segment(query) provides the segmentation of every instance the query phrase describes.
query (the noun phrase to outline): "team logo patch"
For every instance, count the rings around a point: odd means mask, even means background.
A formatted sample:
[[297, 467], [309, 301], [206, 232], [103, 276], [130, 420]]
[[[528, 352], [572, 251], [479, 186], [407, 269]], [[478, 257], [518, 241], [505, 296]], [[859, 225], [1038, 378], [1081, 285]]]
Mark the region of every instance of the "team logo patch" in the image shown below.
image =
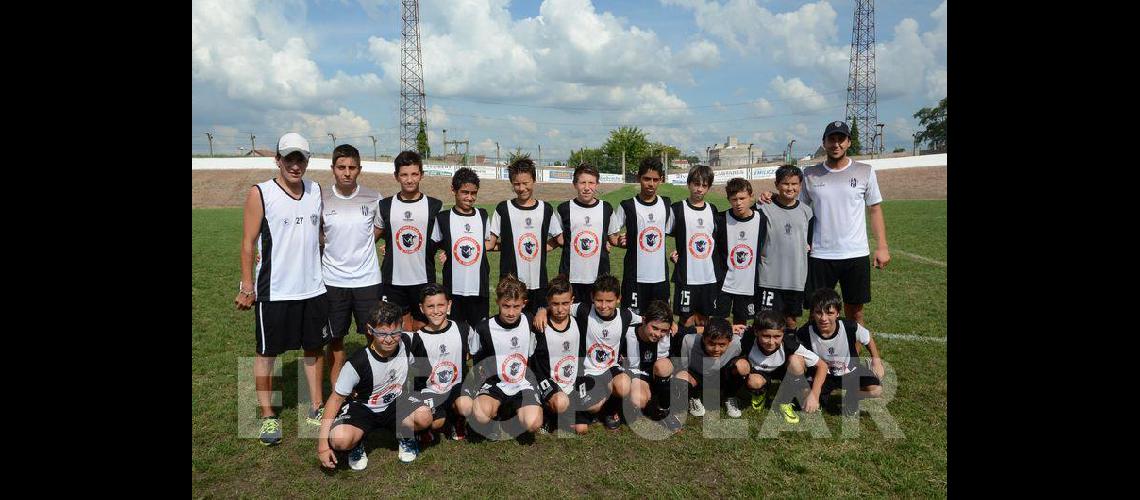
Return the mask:
[[411, 215], [412, 215], [410, 211], [405, 211], [404, 216], [404, 220], [411, 220]]
[[663, 233], [657, 226], [649, 226], [641, 231], [638, 238], [640, 249], [646, 252], [653, 252], [658, 250], [662, 247], [663, 241]]
[[465, 232], [470, 233], [471, 231], [471, 225], [468, 223], [464, 224]]
[[856, 178], [852, 177], [850, 181], [850, 185], [853, 189], [854, 188], [857, 186], [857, 182]]
[[586, 216], [585, 215], [584, 220], [585, 225], [590, 225], [590, 220], [591, 220], [590, 216]]
[[591, 231], [585, 230], [579, 232], [574, 236], [572, 244], [575, 252], [582, 258], [589, 258], [594, 256], [598, 251], [600, 247], [600, 240], [597, 234]]
[[405, 225], [396, 232], [396, 238], [399, 243], [397, 246], [402, 253], [409, 254], [418, 252], [422, 246], [423, 242], [422, 234], [417, 227], [410, 225]]
[[453, 246], [453, 255], [456, 261], [462, 265], [466, 266], [470, 266], [478, 262], [481, 255], [481, 248], [477, 240], [469, 236], [465, 236], [457, 240]]
[[829, 355], [834, 355], [835, 353], [835, 351], [834, 347], [828, 347], [828, 351]]
[[527, 262], [532, 261], [538, 256], [539, 244], [536, 235], [533, 233], [523, 233], [518, 239], [517, 246], [519, 257]]
[[570, 349], [570, 342], [568, 341], [564, 341], [562, 345], [564, 351], [569, 351]]
[[311, 222], [313, 225], [317, 225], [319, 221], [319, 216], [316, 214], [312, 214], [310, 217]]
[[739, 244], [733, 248], [730, 254], [730, 260], [733, 267], [738, 270], [747, 268], [752, 264], [754, 256], [752, 248], [745, 244]]
[[740, 231], [739, 233], [739, 237], [740, 239], [744, 239], [746, 235], [745, 231]]
[[500, 375], [501, 380], [508, 383], [516, 383], [522, 381], [525, 377], [525, 368], [527, 365], [525, 356], [520, 353], [513, 353], [505, 358], [504, 362], [501, 366]]
[[604, 338], [608, 338], [609, 331], [607, 330], [609, 329], [603, 329], [602, 332], [602, 337]]
[[790, 235], [792, 230], [792, 226], [790, 223], [786, 223], [784, 228], [787, 235]]
[[840, 127], [842, 126], [842, 122], [838, 121], [837, 121], [832, 124], [835, 127]]
[[643, 360], [649, 360], [652, 356], [652, 351], [647, 350], [643, 352], [642, 356]]
[[595, 364], [602, 368], [608, 368], [615, 360], [615, 351], [612, 347], [604, 343], [593, 343], [587, 351], [587, 356], [594, 361]]
[[444, 359], [434, 366], [429, 381], [430, 386], [435, 390], [441, 392], [450, 388], [457, 381], [458, 367], [450, 361]]
[[511, 346], [514, 347], [518, 347], [518, 337], [516, 336], [511, 338]]
[[525, 224], [527, 228], [531, 228], [532, 226], [532, 219], [529, 217], [528, 216], [525, 220]]
[[654, 220], [654, 214], [652, 213], [648, 213], [647, 216], [648, 221], [653, 222]]
[[703, 226], [703, 218], [698, 218], [698, 226]]
[[369, 400], [369, 404], [374, 405], [382, 404], [386, 405], [389, 404], [397, 398], [402, 392], [402, 384], [391, 384], [371, 396]]
[[576, 356], [565, 356], [556, 363], [553, 370], [555, 381], [561, 385], [572, 383], [576, 369]]
[[[361, 205], [361, 212], [363, 216], [367, 217], [371, 215], [370, 207], [367, 205]], [[333, 214], [335, 214], [335, 210], [334, 209]]]
[[713, 242], [710, 236], [705, 233], [696, 233], [688, 240], [688, 251], [694, 258], [701, 259], [708, 258], [713, 249]]
[[387, 373], [387, 382], [391, 382], [395, 380], [396, 376], [396, 374], [395, 370], [389, 370]]

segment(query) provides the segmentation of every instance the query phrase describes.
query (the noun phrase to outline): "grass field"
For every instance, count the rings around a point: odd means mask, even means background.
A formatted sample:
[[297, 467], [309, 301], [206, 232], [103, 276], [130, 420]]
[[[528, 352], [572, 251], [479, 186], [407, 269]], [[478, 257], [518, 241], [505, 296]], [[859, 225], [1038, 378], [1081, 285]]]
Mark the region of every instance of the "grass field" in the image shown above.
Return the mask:
[[[254, 355], [253, 313], [237, 311], [233, 304], [239, 272], [241, 209], [192, 209], [192, 496], [485, 496], [533, 497], [550, 496], [684, 497], [695, 496], [873, 496], [942, 497], [946, 495], [946, 343], [882, 337], [876, 339], [888, 368], [887, 381], [896, 380], [887, 409], [898, 430], [885, 432], [867, 412], [856, 421], [832, 415], [802, 419], [798, 427], [764, 424], [765, 437], [757, 436], [766, 415], [746, 408], [742, 419], [750, 428], [742, 437], [714, 438], [715, 425], [689, 416], [684, 432], [662, 440], [647, 440], [626, 427], [614, 434], [597, 425], [584, 437], [539, 436], [531, 447], [511, 441], [473, 443], [445, 441], [424, 451], [413, 465], [399, 464], [395, 458], [395, 442], [390, 435], [374, 434], [368, 438], [370, 465], [365, 472], [350, 471], [344, 463], [335, 473], [321, 468], [316, 460], [315, 428], [299, 422], [297, 409], [306, 399], [303, 377], [299, 379], [297, 351], [278, 358], [282, 373], [274, 388], [282, 392], [284, 441], [277, 446], [265, 448], [256, 441], [256, 413], [249, 359]], [[866, 323], [872, 332], [946, 338], [946, 201], [932, 201], [886, 201], [884, 206], [893, 259], [886, 270], [872, 270], [873, 302], [866, 307]], [[634, 195], [634, 188], [628, 187], [601, 196], [612, 203]], [[611, 267], [620, 278], [624, 249], [611, 251]], [[720, 185], [707, 199], [722, 210], [728, 207]], [[678, 201], [687, 194], [683, 187], [663, 186], [662, 193]], [[349, 353], [363, 346], [363, 336], [351, 334], [347, 342]], [[497, 282], [498, 252], [491, 252], [492, 289]], [[551, 270], [556, 270], [559, 257], [550, 259]]]

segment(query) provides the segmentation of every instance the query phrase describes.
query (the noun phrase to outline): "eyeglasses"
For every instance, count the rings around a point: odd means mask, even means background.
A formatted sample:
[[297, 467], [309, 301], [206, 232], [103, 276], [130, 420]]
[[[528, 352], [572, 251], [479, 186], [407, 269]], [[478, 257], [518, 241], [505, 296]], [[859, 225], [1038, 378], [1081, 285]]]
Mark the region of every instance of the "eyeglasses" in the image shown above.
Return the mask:
[[371, 335], [381, 337], [395, 337], [399, 336], [401, 332], [397, 330], [389, 332], [383, 332], [378, 330], [374, 328], [370, 325], [366, 325], [368, 330]]

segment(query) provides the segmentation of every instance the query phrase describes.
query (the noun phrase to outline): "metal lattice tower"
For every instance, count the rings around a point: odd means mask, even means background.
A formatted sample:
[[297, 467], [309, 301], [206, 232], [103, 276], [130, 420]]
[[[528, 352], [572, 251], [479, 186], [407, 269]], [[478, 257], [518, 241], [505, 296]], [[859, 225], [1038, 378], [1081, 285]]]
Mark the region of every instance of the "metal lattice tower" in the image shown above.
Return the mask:
[[852, 36], [846, 111], [845, 115], [853, 128], [857, 123], [860, 143], [865, 150], [869, 150], [874, 143], [875, 127], [877, 120], [877, 103], [875, 57], [874, 0], [856, 0]]
[[402, 52], [401, 75], [401, 137], [400, 146], [402, 150], [416, 150], [416, 140], [419, 129], [419, 123], [425, 119], [425, 99], [422, 69], [419, 29], [419, 11], [418, 0], [402, 0]]

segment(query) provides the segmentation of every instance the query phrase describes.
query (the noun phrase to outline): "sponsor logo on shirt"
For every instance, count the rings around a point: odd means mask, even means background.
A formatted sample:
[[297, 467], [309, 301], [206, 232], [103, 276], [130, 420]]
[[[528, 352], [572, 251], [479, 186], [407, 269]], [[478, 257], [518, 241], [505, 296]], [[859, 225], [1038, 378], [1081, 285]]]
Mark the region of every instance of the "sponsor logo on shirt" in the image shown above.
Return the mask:
[[453, 246], [453, 255], [456, 261], [462, 265], [466, 266], [470, 266], [478, 262], [481, 255], [481, 248], [477, 240], [469, 236], [465, 236], [457, 240]]
[[690, 255], [697, 259], [704, 259], [708, 258], [712, 251], [713, 247], [713, 242], [711, 238], [708, 234], [702, 232], [693, 234], [690, 238], [687, 245]]
[[[522, 381], [525, 377], [526, 358], [520, 353], [513, 353], [505, 358], [500, 370], [500, 376], [501, 380], [507, 383], [516, 383]], [[515, 340], [517, 343], [517, 336]]]
[[653, 252], [658, 250], [662, 247], [663, 241], [663, 234], [661, 230], [655, 226], [648, 226], [640, 232], [638, 239], [641, 250], [647, 252]]
[[378, 392], [372, 395], [369, 400], [369, 404], [375, 406], [381, 404], [385, 405], [389, 404], [397, 398], [402, 392], [402, 384], [389, 384]]
[[539, 244], [536, 235], [533, 233], [524, 233], [518, 238], [517, 249], [519, 257], [526, 261], [532, 261], [538, 256]]
[[752, 248], [746, 244], [739, 244], [733, 248], [730, 254], [730, 262], [735, 270], [745, 269], [751, 265], [754, 257], [754, 253]]
[[600, 240], [597, 234], [591, 231], [586, 230], [582, 230], [575, 235], [572, 242], [575, 253], [580, 257], [585, 258], [589, 258], [597, 254], [600, 247]]
[[395, 234], [399, 250], [406, 254], [410, 254], [418, 252], [422, 246], [423, 242], [422, 234], [417, 227], [410, 225], [404, 225]]

